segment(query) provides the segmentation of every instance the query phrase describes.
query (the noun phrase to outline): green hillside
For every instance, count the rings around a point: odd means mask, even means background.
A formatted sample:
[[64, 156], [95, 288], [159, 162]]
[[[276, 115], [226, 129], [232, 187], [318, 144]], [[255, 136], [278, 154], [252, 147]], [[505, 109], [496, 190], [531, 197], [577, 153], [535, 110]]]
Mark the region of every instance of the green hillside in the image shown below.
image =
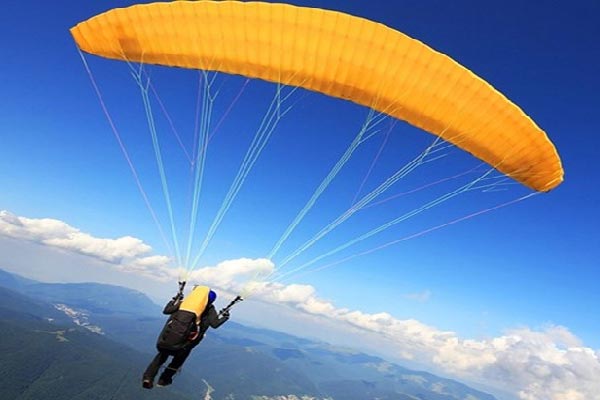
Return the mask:
[[[172, 386], [148, 391], [141, 388], [141, 374], [154, 355], [156, 337], [166, 319], [154, 305], [148, 306], [149, 301], [143, 294], [128, 289], [96, 284], [53, 285], [23, 280], [0, 272], [0, 398], [5, 399], [204, 399], [210, 384], [211, 400], [286, 400], [298, 398], [345, 400], [494, 400], [493, 396], [473, 389], [457, 381], [442, 378], [425, 372], [410, 370], [368, 354], [265, 329], [252, 328], [230, 321], [217, 330], [209, 330], [205, 339], [193, 352]], [[144, 310], [139, 313], [134, 312], [136, 307]]]
[[46, 305], [9, 290], [0, 288], [0, 334], [2, 338], [0, 342], [0, 398], [13, 400], [42, 399], [48, 400], [87, 399], [138, 399], [142, 397], [149, 399], [168, 399], [179, 400], [195, 398], [170, 391], [145, 392], [140, 385], [140, 376], [145, 366], [148, 357], [122, 345], [113, 342], [100, 335], [95, 334], [67, 323], [63, 325], [49, 322], [44, 316], [59, 313], [50, 305]]

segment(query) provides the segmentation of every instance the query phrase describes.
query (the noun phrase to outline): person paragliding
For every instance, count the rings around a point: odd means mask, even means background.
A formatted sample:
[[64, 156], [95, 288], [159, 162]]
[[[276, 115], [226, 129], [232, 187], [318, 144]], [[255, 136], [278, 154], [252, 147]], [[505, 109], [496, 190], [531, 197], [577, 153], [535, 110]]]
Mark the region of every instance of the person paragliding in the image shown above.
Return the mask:
[[162, 313], [170, 316], [160, 334], [156, 345], [158, 353], [148, 366], [143, 375], [142, 387], [149, 389], [153, 387], [155, 378], [161, 366], [172, 356], [171, 361], [160, 376], [157, 385], [162, 386], [170, 385], [175, 374], [182, 366], [193, 349], [200, 343], [209, 327], [218, 328], [230, 318], [229, 309], [236, 302], [242, 300], [239, 296], [228, 306], [218, 313], [213, 304], [217, 297], [216, 292], [205, 286], [195, 286], [191, 293], [184, 298], [183, 291], [186, 282], [180, 282], [179, 292], [168, 302]]
[[[517, 105], [479, 76], [450, 57], [401, 32], [374, 21], [332, 10], [261, 1], [211, 1], [207, 0], [146, 3], [113, 9], [79, 23], [70, 30], [89, 72], [83, 53], [121, 61], [134, 68], [136, 63], [244, 76], [278, 84], [274, 121], [288, 111], [281, 112], [280, 86], [298, 87], [340, 99], [345, 99], [421, 129], [448, 143], [469, 153], [502, 174], [537, 192], [547, 192], [559, 186], [565, 177], [561, 159], [554, 145], [543, 130]], [[159, 339], [159, 352], [144, 374], [144, 387], [152, 387], [154, 376], [170, 355], [174, 357], [159, 383], [170, 383], [172, 377], [209, 326], [218, 327], [228, 318], [227, 314], [218, 315], [211, 304], [209, 287], [198, 287], [185, 299], [177, 297], [166, 311], [174, 310]], [[260, 128], [196, 258], [188, 267], [194, 267], [235, 196], [273, 129], [268, 123]], [[359, 242], [461, 193], [487, 187], [475, 184], [489, 178], [486, 173], [472, 182], [423, 205], [354, 239], [314, 259], [320, 259]], [[274, 254], [340, 170], [356, 147], [372, 134], [366, 132], [374, 126], [371, 116], [359, 134], [272, 250]], [[395, 180], [387, 179], [384, 183], [299, 248], [285, 262], [299, 254], [390, 187]], [[149, 114], [148, 120], [167, 204], [171, 208], [159, 143], [153, 119]], [[149, 80], [139, 70], [133, 75], [141, 89], [147, 114], [152, 110], [148, 95]], [[193, 163], [195, 196], [199, 193], [204, 162]], [[190, 227], [195, 228], [198, 200], [196, 196], [193, 202]], [[416, 168], [409, 163], [393, 176], [399, 177]], [[141, 185], [127, 153], [123, 151], [141, 190]], [[362, 253], [369, 253], [407, 238], [403, 238]], [[424, 155], [431, 154], [432, 145], [417, 160], [424, 164]], [[174, 242], [177, 246], [173, 216], [170, 215]], [[422, 232], [431, 231], [470, 217], [469, 216]], [[177, 345], [169, 345], [169, 338], [179, 338]], [[210, 111], [207, 110], [205, 127], [209, 127]], [[190, 233], [188, 246], [192, 245], [194, 235]]]

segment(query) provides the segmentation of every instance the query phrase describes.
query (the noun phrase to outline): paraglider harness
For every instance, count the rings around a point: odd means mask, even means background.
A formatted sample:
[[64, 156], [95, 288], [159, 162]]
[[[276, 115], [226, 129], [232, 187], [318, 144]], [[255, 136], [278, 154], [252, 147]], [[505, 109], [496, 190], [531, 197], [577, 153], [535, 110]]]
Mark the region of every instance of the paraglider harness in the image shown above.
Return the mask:
[[184, 298], [183, 292], [186, 282], [178, 282], [179, 288], [178, 293], [174, 296], [168, 306], [178, 307], [170, 316], [163, 328], [158, 338], [156, 346], [159, 351], [166, 351], [173, 352], [183, 349], [189, 342], [189, 338], [196, 329], [196, 315], [192, 312], [178, 309], [179, 304]]
[[[200, 330], [197, 324], [197, 317], [195, 313], [184, 310], [175, 310], [170, 316], [159, 336], [156, 346], [159, 351], [164, 351], [175, 352], [182, 349], [192, 342], [198, 339]], [[172, 303], [176, 304], [182, 301], [184, 297], [183, 292], [187, 282], [178, 282], [179, 286], [178, 293], [172, 299]], [[229, 313], [230, 309], [238, 302], [243, 301], [243, 297], [238, 296], [219, 312], [219, 316]]]

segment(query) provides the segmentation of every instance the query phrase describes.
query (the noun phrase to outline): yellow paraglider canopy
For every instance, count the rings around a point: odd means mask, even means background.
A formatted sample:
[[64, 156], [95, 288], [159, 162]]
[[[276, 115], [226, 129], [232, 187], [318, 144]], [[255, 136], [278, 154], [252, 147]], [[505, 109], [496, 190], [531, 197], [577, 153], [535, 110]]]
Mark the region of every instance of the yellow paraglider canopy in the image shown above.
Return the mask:
[[205, 0], [207, 1], [155, 3], [110, 10], [77, 25], [70, 30], [78, 45], [83, 51], [108, 58], [187, 68], [202, 69], [241, 75], [305, 88], [358, 103], [408, 122], [453, 143], [527, 186], [538, 191], [549, 191], [563, 181], [563, 171], [558, 154], [544, 132], [517, 106], [479, 77], [447, 56], [404, 34], [378, 23], [335, 11], [272, 3]]

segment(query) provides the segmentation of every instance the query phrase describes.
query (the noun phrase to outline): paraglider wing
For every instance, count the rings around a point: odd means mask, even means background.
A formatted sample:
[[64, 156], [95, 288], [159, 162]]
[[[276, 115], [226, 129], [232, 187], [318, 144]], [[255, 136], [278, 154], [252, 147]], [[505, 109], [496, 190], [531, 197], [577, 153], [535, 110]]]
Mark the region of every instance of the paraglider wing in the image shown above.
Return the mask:
[[544, 132], [517, 106], [482, 79], [447, 56], [404, 34], [381, 24], [335, 11], [272, 3], [209, 0], [194, 2], [180, 1], [139, 5], [108, 11], [75, 26], [71, 32], [81, 50], [107, 58], [229, 73], [302, 87], [363, 105], [405, 121], [451, 142], [527, 186], [538, 191], [549, 191], [563, 181], [563, 171], [558, 154]]

